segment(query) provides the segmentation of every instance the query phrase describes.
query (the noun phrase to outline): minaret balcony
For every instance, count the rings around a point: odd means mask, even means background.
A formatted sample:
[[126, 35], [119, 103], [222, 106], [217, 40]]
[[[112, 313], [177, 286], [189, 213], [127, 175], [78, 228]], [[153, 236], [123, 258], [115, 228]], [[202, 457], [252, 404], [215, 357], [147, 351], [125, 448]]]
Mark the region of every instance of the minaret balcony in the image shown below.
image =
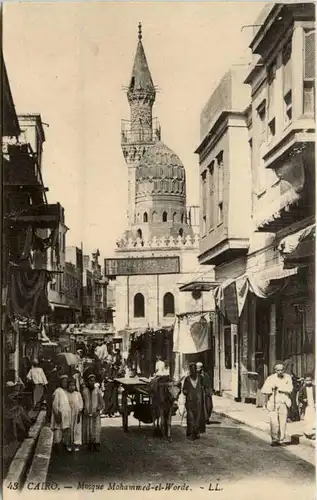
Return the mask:
[[133, 144], [143, 144], [154, 143], [158, 142], [161, 138], [161, 128], [158, 119], [154, 118], [151, 123], [137, 123], [126, 120], [122, 120], [121, 127], [121, 142], [122, 146]]

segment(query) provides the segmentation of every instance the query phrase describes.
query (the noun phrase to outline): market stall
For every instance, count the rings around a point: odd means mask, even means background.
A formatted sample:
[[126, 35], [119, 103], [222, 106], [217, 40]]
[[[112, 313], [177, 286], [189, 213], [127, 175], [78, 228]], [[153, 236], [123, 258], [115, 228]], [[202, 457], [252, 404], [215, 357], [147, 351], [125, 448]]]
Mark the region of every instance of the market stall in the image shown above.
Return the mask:
[[172, 374], [174, 361], [173, 360], [173, 327], [166, 327], [156, 330], [152, 329], [140, 330], [131, 334], [130, 339], [130, 345], [127, 362], [129, 368], [136, 373], [144, 377], [148, 377], [154, 374], [155, 370], [155, 364], [158, 356], [160, 356], [168, 365]]

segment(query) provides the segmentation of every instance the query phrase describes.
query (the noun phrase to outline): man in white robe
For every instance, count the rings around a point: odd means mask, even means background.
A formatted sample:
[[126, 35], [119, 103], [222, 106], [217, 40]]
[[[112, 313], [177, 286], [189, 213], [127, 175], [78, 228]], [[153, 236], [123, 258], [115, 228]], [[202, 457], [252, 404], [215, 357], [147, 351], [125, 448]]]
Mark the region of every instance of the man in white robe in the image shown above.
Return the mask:
[[70, 380], [68, 383], [68, 399], [70, 407], [71, 412], [70, 419], [70, 425], [69, 442], [67, 446], [67, 451], [79, 451], [79, 448], [82, 443], [82, 422], [81, 415], [83, 408], [83, 402], [82, 397], [80, 393], [76, 388], [76, 384], [75, 380]]
[[34, 409], [38, 408], [44, 397], [45, 389], [48, 383], [47, 379], [43, 370], [39, 365], [38, 359], [34, 359], [32, 364], [32, 368], [30, 370], [27, 375], [27, 380], [33, 382], [33, 401]]
[[277, 363], [274, 368], [274, 373], [267, 378], [262, 388], [262, 393], [268, 397], [266, 408], [268, 412], [270, 424], [272, 443], [271, 441], [271, 446], [276, 446], [285, 445], [286, 432], [288, 409], [291, 405], [291, 400], [290, 396], [293, 389], [293, 384], [291, 376], [285, 373], [284, 372], [284, 365], [281, 363]]
[[94, 374], [90, 374], [87, 378], [87, 385], [83, 390], [83, 401], [84, 405], [83, 418], [83, 440], [84, 444], [88, 445], [88, 449], [91, 451], [100, 451], [101, 420], [101, 413], [104, 409], [104, 402], [101, 390], [95, 386], [96, 378]]
[[54, 444], [58, 447], [60, 452], [63, 444], [66, 445], [69, 441], [69, 436], [71, 420], [71, 410], [68, 399], [67, 390], [67, 385], [68, 379], [67, 375], [62, 375], [60, 378], [60, 387], [56, 389], [53, 395], [51, 426], [54, 435], [53, 440]]

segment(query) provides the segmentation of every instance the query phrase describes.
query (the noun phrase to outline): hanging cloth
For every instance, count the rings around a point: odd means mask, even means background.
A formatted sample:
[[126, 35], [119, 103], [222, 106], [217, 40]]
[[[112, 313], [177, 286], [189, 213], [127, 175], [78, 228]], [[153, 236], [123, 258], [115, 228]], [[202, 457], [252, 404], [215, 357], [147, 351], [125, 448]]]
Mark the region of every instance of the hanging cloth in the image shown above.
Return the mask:
[[206, 313], [205, 315], [190, 315], [176, 318], [174, 326], [173, 338], [174, 342], [174, 346], [173, 348], [174, 352], [180, 352], [184, 354], [192, 354], [202, 352], [208, 350], [210, 347], [210, 326], [209, 317]]
[[283, 268], [279, 265], [270, 267], [268, 270], [257, 273], [248, 273], [248, 279], [250, 287], [250, 291], [260, 298], [267, 298], [283, 290], [287, 286], [289, 282], [289, 278], [293, 275], [297, 274], [297, 268], [288, 270]]
[[47, 314], [49, 311], [49, 303], [47, 295], [47, 285], [49, 276], [46, 270], [23, 269], [22, 267], [15, 266], [11, 266], [9, 274], [7, 305], [8, 316], [13, 320], [17, 316], [23, 317], [35, 320], [39, 323], [42, 316]]

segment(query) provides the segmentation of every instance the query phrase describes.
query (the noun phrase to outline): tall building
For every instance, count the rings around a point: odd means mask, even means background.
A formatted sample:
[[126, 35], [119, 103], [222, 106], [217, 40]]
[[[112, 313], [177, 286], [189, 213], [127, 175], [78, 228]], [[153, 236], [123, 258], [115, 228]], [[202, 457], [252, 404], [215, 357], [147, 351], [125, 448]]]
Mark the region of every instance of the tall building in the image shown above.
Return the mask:
[[213, 291], [217, 308], [217, 344], [219, 354], [215, 364], [215, 390], [229, 394], [235, 398], [256, 400], [258, 390], [277, 360], [292, 359], [294, 373], [299, 377], [315, 370], [315, 294], [314, 290], [315, 230], [315, 9], [313, 3], [270, 4], [255, 22], [255, 29], [250, 47], [254, 61], [243, 78], [229, 84], [227, 74], [219, 84], [201, 114], [201, 143], [198, 148], [201, 179], [201, 239], [199, 259], [202, 264], [214, 264], [217, 285]]
[[91, 253], [91, 259], [89, 255], [83, 255], [83, 313], [82, 318], [84, 323], [103, 323], [101, 324], [112, 323], [111, 307], [107, 308], [107, 288], [108, 280], [103, 275], [101, 266], [99, 262], [100, 253], [98, 248]]
[[[141, 25], [139, 25], [138, 42], [130, 82], [126, 92], [130, 109], [130, 121], [124, 121], [122, 131], [122, 148], [128, 171], [128, 180], [129, 204], [127, 228], [122, 238], [117, 241], [116, 259], [105, 259], [105, 275], [115, 281], [115, 326], [117, 331], [128, 332], [134, 329], [138, 329], [170, 327], [174, 323], [175, 313], [202, 308], [201, 294], [180, 293], [179, 284], [188, 281], [190, 275], [197, 270], [198, 238], [198, 207], [188, 207], [186, 203], [186, 170], [181, 160], [161, 139], [161, 130], [157, 119], [153, 119], [153, 107], [156, 95], [156, 91], [143, 46]], [[208, 309], [208, 300], [203, 305]]]
[[2, 153], [3, 202], [1, 207], [3, 212], [2, 257], [2, 326], [5, 357], [4, 368], [13, 368], [18, 372], [20, 368], [20, 361], [25, 354], [31, 358], [38, 355], [42, 337], [42, 319], [49, 311], [47, 292], [48, 284], [55, 275], [47, 266], [47, 249], [55, 251], [58, 244], [57, 231], [63, 220], [63, 214], [59, 204], [48, 204], [46, 196], [47, 188], [44, 184], [42, 176], [42, 153], [45, 136], [40, 114], [20, 115], [16, 114], [8, 77], [1, 51], [1, 66], [3, 78], [1, 84], [3, 100]]

